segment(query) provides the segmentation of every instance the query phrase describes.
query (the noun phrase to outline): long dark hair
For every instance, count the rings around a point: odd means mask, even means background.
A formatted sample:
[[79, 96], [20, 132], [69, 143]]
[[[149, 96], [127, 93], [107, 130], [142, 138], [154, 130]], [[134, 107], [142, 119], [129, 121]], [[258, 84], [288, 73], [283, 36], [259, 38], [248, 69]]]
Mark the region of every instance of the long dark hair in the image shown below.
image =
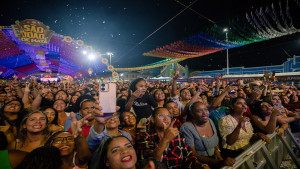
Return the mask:
[[26, 122], [30, 115], [34, 114], [35, 113], [40, 113], [44, 115], [46, 119], [46, 125], [45, 129], [44, 129], [42, 134], [44, 135], [44, 141], [46, 141], [50, 134], [49, 128], [47, 115], [41, 111], [33, 111], [35, 112], [31, 112], [26, 115], [22, 121], [20, 125], [20, 128], [18, 136], [19, 140], [20, 138], [21, 143], [21, 147], [22, 147], [24, 143], [27, 136], [27, 129], [22, 126], [26, 123]]
[[50, 123], [52, 124], [59, 125], [58, 122], [58, 114], [57, 110], [56, 110], [52, 107], [44, 107], [42, 110], [44, 113], [46, 109], [51, 109], [55, 112], [55, 116], [52, 122]]
[[[136, 86], [138, 82], [143, 81], [144, 81], [146, 80], [142, 78], [138, 78], [134, 80], [133, 80], [130, 85], [129, 87], [128, 94], [128, 98], [132, 97], [131, 96], [131, 91], [134, 92], [137, 90]], [[148, 94], [148, 92], [145, 92], [144, 96]]]
[[[91, 169], [99, 169], [99, 168], [103, 169], [107, 169], [110, 168], [106, 166], [107, 158], [108, 147], [113, 140], [121, 137], [125, 138], [132, 144], [130, 140], [126, 137], [122, 135], [118, 135], [110, 137], [107, 139], [102, 141], [95, 152], [93, 153], [96, 154], [91, 160], [90, 164], [88, 168]], [[100, 154], [100, 159], [99, 157]]]
[[44, 146], [35, 149], [31, 152], [30, 152], [16, 169], [56, 169], [61, 167], [62, 161], [60, 156], [60, 152], [58, 148], [51, 146]]

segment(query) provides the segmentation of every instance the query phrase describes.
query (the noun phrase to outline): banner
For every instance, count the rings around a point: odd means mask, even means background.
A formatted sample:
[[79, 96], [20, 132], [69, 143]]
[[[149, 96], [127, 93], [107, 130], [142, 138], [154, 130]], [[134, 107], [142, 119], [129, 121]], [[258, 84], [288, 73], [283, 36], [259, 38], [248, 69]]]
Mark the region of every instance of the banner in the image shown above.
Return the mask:
[[32, 19], [27, 19], [20, 22], [18, 21], [16, 21], [16, 25], [12, 25], [12, 26], [15, 36], [19, 38], [19, 40], [27, 44], [37, 46], [48, 44], [54, 32], [54, 31], [49, 30], [46, 25], [45, 26], [42, 22]]

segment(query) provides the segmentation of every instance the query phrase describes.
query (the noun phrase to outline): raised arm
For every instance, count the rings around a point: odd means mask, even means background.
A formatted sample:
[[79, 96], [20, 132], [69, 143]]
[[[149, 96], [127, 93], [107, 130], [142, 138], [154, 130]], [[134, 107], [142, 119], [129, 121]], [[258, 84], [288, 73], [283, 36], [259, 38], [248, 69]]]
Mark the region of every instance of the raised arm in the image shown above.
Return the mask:
[[175, 97], [177, 94], [177, 84], [176, 83], [179, 76], [179, 70], [173, 73], [172, 85], [171, 96], [171, 97]]
[[274, 132], [276, 127], [277, 119], [277, 115], [280, 115], [280, 111], [277, 109], [273, 109], [268, 123], [266, 124], [268, 125], [264, 125], [262, 122], [262, 118], [261, 120], [258, 116], [254, 115], [251, 118], [256, 126], [260, 129], [268, 134], [270, 134]]
[[24, 94], [22, 100], [23, 104], [25, 105], [29, 103], [29, 92], [30, 94], [29, 84], [26, 84]]

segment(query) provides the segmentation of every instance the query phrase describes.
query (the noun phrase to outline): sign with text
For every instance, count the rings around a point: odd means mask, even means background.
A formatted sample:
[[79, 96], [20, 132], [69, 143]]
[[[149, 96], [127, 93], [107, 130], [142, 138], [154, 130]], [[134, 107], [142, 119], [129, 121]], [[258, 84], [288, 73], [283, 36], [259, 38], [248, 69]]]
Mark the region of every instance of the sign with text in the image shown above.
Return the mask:
[[18, 21], [16, 21], [16, 25], [12, 25], [12, 26], [15, 36], [19, 38], [19, 40], [27, 44], [36, 46], [48, 44], [54, 32], [54, 31], [49, 30], [46, 25], [45, 26], [42, 22], [32, 19], [27, 19], [20, 22]]

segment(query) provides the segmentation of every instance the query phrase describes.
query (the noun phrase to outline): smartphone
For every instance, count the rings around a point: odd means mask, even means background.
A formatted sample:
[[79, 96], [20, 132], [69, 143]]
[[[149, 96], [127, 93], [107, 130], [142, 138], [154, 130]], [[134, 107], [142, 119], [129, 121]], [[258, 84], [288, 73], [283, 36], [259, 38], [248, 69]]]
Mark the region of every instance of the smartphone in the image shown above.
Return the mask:
[[104, 82], [99, 84], [99, 105], [103, 108], [102, 111], [103, 113], [108, 114], [112, 114], [116, 112], [116, 84], [114, 83], [106, 83]]

